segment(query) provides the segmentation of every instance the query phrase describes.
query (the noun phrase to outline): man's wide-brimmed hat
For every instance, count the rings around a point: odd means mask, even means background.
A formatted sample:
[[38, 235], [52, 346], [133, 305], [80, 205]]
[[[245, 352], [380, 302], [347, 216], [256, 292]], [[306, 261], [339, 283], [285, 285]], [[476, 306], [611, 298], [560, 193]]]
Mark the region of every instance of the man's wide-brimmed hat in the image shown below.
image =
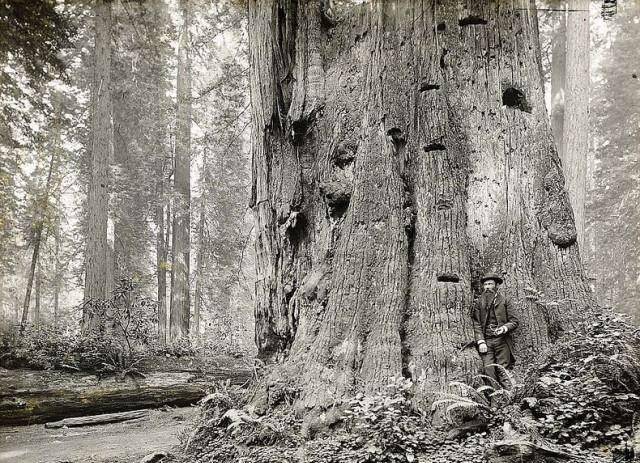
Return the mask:
[[494, 273], [487, 273], [481, 278], [481, 282], [483, 285], [485, 281], [490, 280], [494, 280], [497, 284], [501, 284], [503, 283], [503, 279], [498, 275]]

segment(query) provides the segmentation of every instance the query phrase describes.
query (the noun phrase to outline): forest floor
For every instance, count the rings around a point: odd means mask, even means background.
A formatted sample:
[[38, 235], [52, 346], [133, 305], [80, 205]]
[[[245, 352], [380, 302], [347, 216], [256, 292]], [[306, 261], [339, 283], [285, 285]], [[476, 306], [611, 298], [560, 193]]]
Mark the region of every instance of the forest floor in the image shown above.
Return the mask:
[[37, 425], [0, 428], [0, 463], [136, 463], [149, 454], [156, 452], [166, 452], [179, 443], [178, 436], [189, 424], [197, 414], [198, 407], [168, 408], [151, 411], [149, 416], [140, 420], [102, 425], [64, 429], [47, 429], [41, 424]]

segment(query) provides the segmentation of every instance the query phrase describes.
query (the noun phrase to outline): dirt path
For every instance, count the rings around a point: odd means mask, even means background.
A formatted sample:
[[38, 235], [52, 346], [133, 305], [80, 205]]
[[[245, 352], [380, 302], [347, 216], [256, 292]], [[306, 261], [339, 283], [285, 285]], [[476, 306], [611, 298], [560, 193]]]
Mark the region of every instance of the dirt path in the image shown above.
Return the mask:
[[49, 430], [40, 425], [0, 428], [0, 463], [126, 463], [136, 463], [143, 457], [156, 451], [168, 451], [178, 443], [178, 433], [185, 429], [192, 418], [196, 416], [197, 407], [171, 409], [167, 411], [153, 410], [148, 418], [135, 421], [88, 427]]

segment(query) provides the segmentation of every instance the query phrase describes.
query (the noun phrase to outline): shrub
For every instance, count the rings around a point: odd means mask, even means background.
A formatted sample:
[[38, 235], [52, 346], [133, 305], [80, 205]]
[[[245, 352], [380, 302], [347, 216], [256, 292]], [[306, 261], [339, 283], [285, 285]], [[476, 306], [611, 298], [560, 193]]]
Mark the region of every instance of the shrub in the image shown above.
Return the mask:
[[39, 369], [74, 369], [101, 374], [118, 372], [125, 373], [135, 371], [135, 367], [149, 352], [155, 336], [157, 321], [157, 303], [138, 294], [131, 280], [123, 279], [114, 290], [112, 298], [105, 301], [89, 301], [83, 305], [83, 309], [102, 320], [101, 327], [82, 333], [74, 332], [64, 328], [50, 326], [28, 327], [21, 333], [16, 329], [3, 336], [0, 357], [2, 366], [14, 368], [21, 367]]
[[40, 326], [36, 327], [28, 326], [21, 334], [18, 328], [3, 333], [0, 349], [0, 365], [7, 368], [29, 368], [43, 370], [62, 368], [67, 365], [75, 369], [75, 362], [73, 350], [76, 334], [49, 326]]
[[165, 344], [156, 344], [153, 349], [155, 355], [180, 358], [181, 357], [195, 357], [202, 353], [203, 349], [195, 345], [189, 337], [181, 337], [174, 340], [169, 341]]
[[588, 324], [578, 331], [568, 333], [562, 341], [544, 361], [541, 366], [529, 379], [534, 388], [525, 403], [536, 419], [541, 434], [559, 443], [579, 444], [583, 447], [618, 444], [629, 439], [632, 434], [632, 417], [640, 412], [640, 341], [636, 335], [635, 327], [628, 325], [622, 316], [606, 311], [598, 316], [597, 320]]

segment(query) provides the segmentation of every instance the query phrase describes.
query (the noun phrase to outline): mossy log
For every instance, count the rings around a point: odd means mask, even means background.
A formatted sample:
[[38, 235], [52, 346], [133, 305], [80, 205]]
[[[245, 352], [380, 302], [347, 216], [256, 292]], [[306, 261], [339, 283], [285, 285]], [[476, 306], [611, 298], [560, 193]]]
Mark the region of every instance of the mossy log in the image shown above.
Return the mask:
[[206, 395], [207, 389], [214, 380], [230, 380], [231, 384], [241, 385], [250, 379], [251, 372], [245, 368], [240, 368], [236, 371], [229, 370], [204, 376], [186, 372], [159, 372], [145, 374], [144, 378], [132, 378], [127, 376], [124, 380], [115, 378], [107, 378], [99, 379], [95, 376], [77, 373], [65, 373], [54, 371], [0, 370], [0, 426], [36, 424], [65, 418], [159, 407], [164, 405], [187, 406], [196, 402]]

